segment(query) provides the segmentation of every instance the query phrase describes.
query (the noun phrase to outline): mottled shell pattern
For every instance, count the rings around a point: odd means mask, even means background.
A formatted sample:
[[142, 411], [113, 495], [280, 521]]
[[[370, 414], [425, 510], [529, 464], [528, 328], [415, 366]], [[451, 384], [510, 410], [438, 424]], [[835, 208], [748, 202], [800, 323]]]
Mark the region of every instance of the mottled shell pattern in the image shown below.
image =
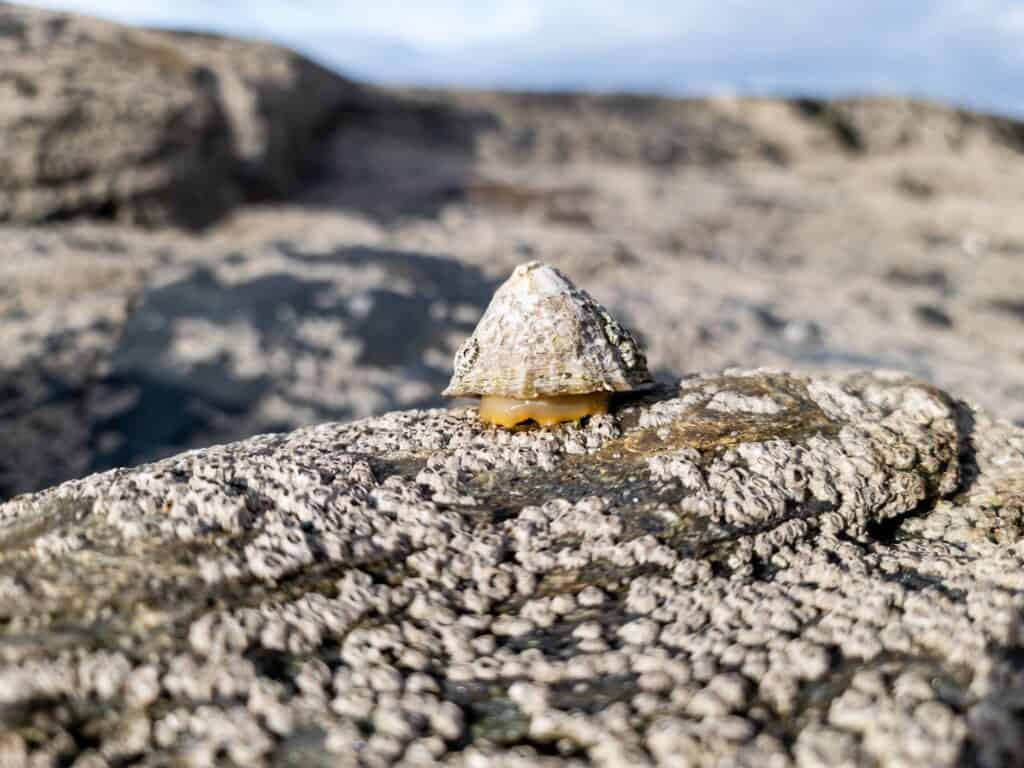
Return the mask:
[[559, 269], [534, 261], [519, 266], [497, 291], [471, 337], [464, 343], [455, 356], [453, 377], [443, 394], [447, 396], [478, 396], [489, 395], [522, 399], [600, 392], [628, 391], [651, 381], [644, 354], [633, 335], [612, 318], [609, 312], [584, 291], [579, 290]]

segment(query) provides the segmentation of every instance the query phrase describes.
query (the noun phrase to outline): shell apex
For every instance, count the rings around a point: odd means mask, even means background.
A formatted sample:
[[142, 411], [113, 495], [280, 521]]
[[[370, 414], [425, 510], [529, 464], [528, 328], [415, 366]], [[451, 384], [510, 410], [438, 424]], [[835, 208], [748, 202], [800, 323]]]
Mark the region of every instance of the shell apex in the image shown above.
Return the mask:
[[629, 391], [652, 381], [642, 349], [632, 333], [616, 321], [605, 308], [571, 282], [559, 269], [535, 260], [518, 266], [497, 290], [475, 330], [456, 353], [451, 381], [442, 394], [449, 397], [496, 396], [522, 399], [603, 392]]

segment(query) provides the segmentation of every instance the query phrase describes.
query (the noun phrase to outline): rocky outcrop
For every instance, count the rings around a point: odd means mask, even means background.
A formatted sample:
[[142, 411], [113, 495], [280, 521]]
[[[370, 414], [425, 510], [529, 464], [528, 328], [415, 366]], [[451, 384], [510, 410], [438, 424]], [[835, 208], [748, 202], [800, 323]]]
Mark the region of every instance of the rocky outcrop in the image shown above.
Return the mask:
[[1017, 702], [1024, 686], [1020, 657], [1024, 433], [897, 373], [813, 377], [763, 370], [692, 377], [577, 426], [511, 432], [481, 427], [472, 409], [400, 412], [186, 453], [151, 465], [93, 476], [0, 506], [0, 609], [4, 617], [0, 693], [4, 760], [92, 760], [264, 765], [505, 764], [1004, 765], [1024, 748]]
[[368, 98], [363, 89], [289, 51], [266, 44], [201, 35], [131, 29], [89, 18], [0, 3], [0, 164], [0, 221], [37, 221], [86, 215], [150, 224], [204, 225], [214, 221], [239, 202], [294, 193], [324, 138], [346, 109], [355, 109]]
[[631, 94], [440, 92], [431, 92], [434, 99], [455, 104], [467, 114], [490, 114], [500, 117], [496, 123], [481, 125], [480, 153], [489, 159], [557, 163], [608, 162], [664, 168], [687, 166], [717, 166], [724, 170], [736, 162], [762, 161], [785, 166], [830, 155], [887, 156], [922, 151], [959, 155], [981, 146], [1024, 152], [1024, 130], [1020, 121], [908, 98], [858, 97], [831, 99], [788, 99], [727, 96], [683, 99]]
[[[903, 99], [798, 100], [726, 98], [688, 100], [606, 94], [513, 94], [366, 90], [271, 46], [208, 36], [134, 30], [78, 17], [0, 4], [0, 131], [0, 212], [23, 204], [29, 218], [99, 215], [129, 220], [214, 222], [199, 233], [153, 228], [143, 231], [112, 221], [3, 224], [0, 266], [0, 430], [18, 449], [0, 452], [0, 499], [112, 466], [137, 464], [189, 449], [301, 425], [438, 405], [452, 356], [498, 283], [518, 264], [535, 258], [556, 265], [642, 335], [656, 377], [735, 366], [834, 369], [848, 366], [903, 369], [1023, 424], [1024, 223], [1018, 214], [1024, 186], [1020, 123]], [[231, 203], [294, 190], [287, 203], [242, 206], [220, 219]], [[316, 179], [299, 184], [308, 159]]]
[[[1024, 431], [987, 413], [1024, 421], [1021, 124], [911, 100], [664, 99], [617, 95], [370, 92], [274, 46], [201, 35], [146, 31], [0, 3], [0, 434], [0, 499], [100, 470], [172, 456], [134, 469], [112, 469], [0, 504], [0, 762], [4, 765], [579, 765], [1012, 765], [1023, 752]], [[683, 371], [769, 367], [702, 374], [617, 403], [612, 415], [549, 430], [485, 430], [470, 409], [435, 410], [454, 353], [513, 266], [533, 258], [556, 264], [643, 337], [652, 369], [663, 383]], [[855, 365], [875, 373], [795, 374], [787, 369]], [[122, 223], [209, 225], [202, 233], [125, 227]], [[288, 205], [232, 207], [288, 194]]]
[[[0, 179], [0, 221], [34, 222], [79, 217], [195, 227], [212, 224], [239, 203], [294, 195], [322, 171], [327, 139], [338, 145], [333, 164], [346, 181], [321, 194], [392, 215], [436, 204], [431, 194], [493, 196], [496, 187], [464, 173], [479, 162], [571, 164], [612, 163], [659, 169], [766, 161], [781, 166], [828, 154], [888, 155], [922, 149], [960, 154], [982, 144], [1021, 152], [1024, 133], [1014, 121], [903, 99], [851, 99], [836, 101], [719, 98], [684, 100], [631, 95], [386, 92], [360, 86], [278, 46], [202, 34], [134, 29], [82, 16], [0, 3]], [[416, 199], [403, 201], [373, 188], [384, 181]], [[428, 163], [415, 149], [430, 147]]]

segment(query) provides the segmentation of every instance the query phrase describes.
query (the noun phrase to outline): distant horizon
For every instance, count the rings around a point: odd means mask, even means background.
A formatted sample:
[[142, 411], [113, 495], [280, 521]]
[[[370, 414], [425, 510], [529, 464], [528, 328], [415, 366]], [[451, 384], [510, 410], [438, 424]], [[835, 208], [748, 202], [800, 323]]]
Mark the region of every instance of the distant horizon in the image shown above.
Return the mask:
[[824, 0], [803, 0], [781, 10], [764, 0], [680, 1], [666, 13], [658, 0], [635, 0], [630, 5], [603, 0], [524, 0], [514, 7], [488, 0], [443, 0], [426, 9], [383, 0], [369, 9], [318, 0], [225, 0], [216, 7], [200, 0], [28, 0], [27, 5], [81, 13], [133, 25], [249, 37], [287, 46], [344, 76], [380, 86], [554, 92], [626, 93], [683, 98], [718, 97], [839, 98], [860, 96], [915, 99], [1024, 119], [1024, 8], [1011, 0], [929, 0], [912, 9], [891, 6], [886, 0], [867, 0], [858, 8], [835, 7]]

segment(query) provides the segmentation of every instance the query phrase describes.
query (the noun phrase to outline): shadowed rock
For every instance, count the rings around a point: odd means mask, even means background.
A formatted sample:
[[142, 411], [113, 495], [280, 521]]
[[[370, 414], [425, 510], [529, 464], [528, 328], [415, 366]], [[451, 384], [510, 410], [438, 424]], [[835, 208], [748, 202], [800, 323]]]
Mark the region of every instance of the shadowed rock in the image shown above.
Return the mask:
[[36, 221], [84, 214], [150, 224], [175, 223], [193, 227], [210, 223], [238, 202], [292, 193], [315, 157], [319, 142], [344, 112], [368, 100], [365, 90], [293, 53], [271, 45], [212, 36], [133, 29], [85, 17], [0, 4], [0, 173], [0, 220]]
[[333, 424], [187, 453], [151, 465], [89, 477], [0, 506], [0, 612], [3, 616], [0, 682], [5, 758], [32, 753], [67, 761], [86, 747], [110, 760], [185, 758], [193, 764], [303, 765], [384, 764], [402, 758], [412, 764], [520, 764], [753, 764], [1000, 765], [1020, 748], [1021, 723], [1009, 703], [1021, 695], [1020, 615], [1024, 434], [897, 373], [812, 378], [765, 370], [690, 378], [579, 426], [513, 432], [483, 428], [471, 410], [398, 412], [346, 425]]
[[[37, 254], [39, 270], [21, 270], [23, 291], [6, 303], [0, 296], [0, 424], [17, 450], [0, 452], [0, 497], [37, 489], [89, 472], [151, 460], [186, 449], [270, 431], [285, 431], [314, 420], [359, 418], [391, 409], [439, 405], [452, 354], [480, 315], [495, 286], [478, 268], [423, 253], [355, 246], [313, 251], [285, 241], [246, 251], [220, 250], [195, 263], [152, 268], [149, 287], [141, 287], [118, 253], [87, 259], [84, 238], [75, 250]], [[39, 292], [61, 292], [53, 273], [72, 269], [72, 289], [57, 302], [64, 316], [54, 314], [46, 296], [36, 305], [31, 278], [40, 280]], [[142, 251], [132, 261], [138, 268], [152, 260]], [[82, 285], [91, 280], [98, 284], [92, 291]]]

